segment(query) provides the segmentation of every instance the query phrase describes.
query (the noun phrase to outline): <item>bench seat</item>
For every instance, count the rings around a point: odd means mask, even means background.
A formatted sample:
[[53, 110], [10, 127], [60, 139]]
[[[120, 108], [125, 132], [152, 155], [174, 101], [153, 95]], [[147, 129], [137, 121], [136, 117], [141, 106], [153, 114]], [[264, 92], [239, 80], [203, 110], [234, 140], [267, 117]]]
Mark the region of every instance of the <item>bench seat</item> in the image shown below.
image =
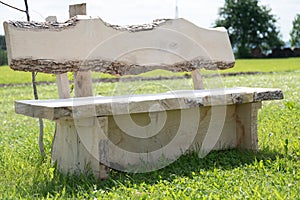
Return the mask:
[[[257, 115], [261, 105], [261, 101], [283, 99], [283, 93], [278, 89], [238, 87], [240, 88], [232, 88], [205, 90], [175, 91], [157, 94], [149, 94], [118, 96], [103, 96], [48, 100], [24, 100], [15, 102], [15, 108], [17, 113], [33, 117], [40, 117], [56, 121], [56, 133], [52, 149], [52, 160], [57, 161], [59, 169], [65, 173], [81, 171], [88, 166], [97, 177], [102, 177], [99, 163], [117, 170], [139, 172], [152, 171], [163, 167], [177, 159], [184, 152], [190, 150], [197, 151], [200, 156], [204, 156], [212, 150], [220, 150], [236, 148], [256, 151], [258, 147], [257, 128]], [[162, 157], [168, 160], [160, 165]], [[139, 168], [146, 165], [149, 169]]]
[[[82, 118], [98, 116], [118, 115], [151, 112], [157, 112], [166, 110], [187, 109], [199, 106], [216, 106], [259, 102], [267, 100], [272, 100], [283, 99], [283, 94], [281, 90], [272, 88], [258, 88], [238, 87], [236, 88], [228, 88], [205, 90], [195, 90], [175, 91], [164, 93], [117, 96], [103, 96], [87, 97], [63, 99], [47, 100], [27, 100], [15, 101], [15, 109], [16, 113], [39, 118], [39, 117], [51, 120], [58, 120], [62, 118]], [[90, 112], [91, 105], [94, 109], [95, 112]], [[83, 109], [87, 109], [86, 113]]]

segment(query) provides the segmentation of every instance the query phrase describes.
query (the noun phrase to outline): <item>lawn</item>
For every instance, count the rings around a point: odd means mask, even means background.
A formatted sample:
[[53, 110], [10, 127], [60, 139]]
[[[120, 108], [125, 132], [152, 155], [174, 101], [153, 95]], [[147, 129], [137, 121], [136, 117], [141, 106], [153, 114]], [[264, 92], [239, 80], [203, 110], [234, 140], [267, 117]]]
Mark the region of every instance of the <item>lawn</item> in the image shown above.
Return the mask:
[[[230, 69], [224, 70], [219, 70], [220, 73], [225, 73], [248, 72], [283, 72], [300, 70], [300, 58], [287, 58], [285, 59], [240, 59], [236, 60], [235, 67]], [[17, 71], [13, 72], [8, 66], [2, 66], [0, 69], [1, 78], [0, 79], [0, 84], [17, 83], [31, 83], [31, 72], [25, 72]], [[140, 74], [144, 77], [163, 76], [181, 76], [186, 73], [173, 73], [168, 71], [160, 70], [154, 70], [156, 71]], [[40, 81], [55, 82], [55, 75], [41, 73], [37, 73], [36, 80], [38, 82]], [[106, 78], [115, 77], [110, 75], [101, 73], [93, 73], [93, 78]], [[217, 73], [215, 72], [205, 71], [202, 73]], [[69, 79], [72, 80], [72, 75], [73, 74], [69, 73]]]
[[[206, 77], [204, 81], [207, 88], [241, 86], [282, 88], [286, 99], [280, 101], [264, 102], [259, 114], [259, 152], [240, 152], [236, 150], [213, 152], [201, 159], [195, 154], [184, 155], [177, 161], [165, 168], [154, 172], [143, 174], [129, 174], [112, 170], [110, 178], [106, 181], [98, 182], [90, 176], [66, 176], [59, 173], [50, 163], [51, 144], [55, 126], [51, 121], [45, 121], [45, 144], [47, 157], [43, 160], [38, 150], [38, 120], [20, 115], [14, 113], [13, 101], [19, 99], [32, 99], [32, 88], [28, 86], [0, 87], [1, 104], [0, 116], [2, 120], [2, 126], [0, 126], [0, 199], [43, 198], [64, 199], [68, 198], [79, 199], [217, 199], [299, 199], [300, 193], [300, 73], [300, 58], [292, 59], [284, 59], [270, 60], [270, 64], [264, 60], [237, 60], [237, 68], [244, 68], [238, 64], [253, 62], [253, 66], [245, 64], [246, 68], [252, 66], [253, 71], [277, 71], [278, 73], [229, 77]], [[122, 83], [102, 83], [94, 84], [94, 94], [113, 95], [129, 93], [152, 93], [178, 89], [191, 89], [191, 79], [178, 80], [150, 81]], [[40, 99], [58, 98], [55, 85], [38, 85]], [[5, 77], [17, 77], [12, 73], [7, 71]], [[258, 66], [269, 66], [263, 69]], [[31, 81], [29, 76], [25, 82]]]
[[291, 58], [279, 59], [273, 58], [275, 59], [238, 59], [236, 62], [235, 67], [227, 70], [221, 71], [222, 73], [239, 72], [280, 72], [293, 71], [300, 70], [300, 58]]

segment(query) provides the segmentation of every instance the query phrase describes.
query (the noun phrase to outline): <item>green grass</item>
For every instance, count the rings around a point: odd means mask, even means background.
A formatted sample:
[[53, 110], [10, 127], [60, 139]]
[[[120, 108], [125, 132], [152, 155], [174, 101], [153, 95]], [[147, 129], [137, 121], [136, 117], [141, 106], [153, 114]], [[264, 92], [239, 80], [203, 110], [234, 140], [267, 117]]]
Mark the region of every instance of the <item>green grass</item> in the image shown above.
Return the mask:
[[[224, 70], [219, 70], [220, 73], [248, 72], [278, 72], [293, 71], [300, 70], [300, 58], [287, 58], [285, 59], [240, 59], [236, 60], [235, 67], [230, 69]], [[27, 72], [23, 72], [17, 71], [13, 72], [8, 66], [2, 66], [0, 69], [0, 84], [19, 83], [31, 83], [31, 73]], [[189, 73], [186, 72], [182, 73], [175, 73], [163, 70], [156, 70], [145, 73], [138, 75], [145, 77], [162, 76], [182, 76]], [[37, 81], [42, 81], [55, 82], [55, 75], [46, 74], [42, 73], [38, 73], [37, 77]], [[95, 78], [111, 78], [116, 77], [108, 74], [98, 73], [93, 72], [92, 77]], [[202, 70], [206, 73], [217, 73], [213, 71], [208, 71]], [[72, 80], [72, 75], [73, 74], [69, 73], [69, 79]]]
[[[15, 84], [30, 83], [32, 78], [30, 72], [14, 71], [7, 66], [0, 66], [0, 75], [1, 73], [0, 80], [0, 84]], [[182, 76], [187, 73], [174, 73], [169, 71], [163, 70], [156, 70], [145, 73], [143, 73], [139, 75], [134, 75], [137, 76], [149, 77], [162, 76]], [[50, 82], [55, 82], [55, 75], [42, 73], [38, 73], [36, 77], [36, 81], [39, 82], [43, 81]], [[93, 72], [92, 74], [92, 78], [94, 79], [103, 78], [116, 78], [116, 76], [108, 74]], [[73, 80], [73, 73], [68, 73], [69, 80]], [[123, 77], [133, 77], [133, 75], [127, 75]]]
[[300, 70], [300, 58], [285, 58], [283, 59], [240, 59], [236, 60], [236, 64], [235, 64], [234, 68], [233, 68], [226, 70], [220, 71], [221, 73], [242, 72], [276, 72], [291, 71]]
[[[282, 88], [286, 99], [279, 101], [264, 102], [263, 107], [260, 111], [258, 121], [259, 153], [241, 152], [234, 150], [212, 152], [202, 160], [194, 154], [186, 155], [164, 169], [144, 174], [129, 174], [112, 170], [110, 178], [106, 181], [98, 182], [90, 176], [83, 176], [61, 175], [50, 162], [51, 143], [55, 127], [53, 122], [45, 121], [45, 148], [48, 156], [43, 160], [38, 150], [38, 120], [15, 114], [13, 104], [13, 100], [24, 99], [32, 99], [32, 88], [28, 86], [20, 86], [0, 88], [0, 115], [2, 122], [0, 129], [0, 199], [18, 199], [22, 198], [29, 199], [36, 198], [71, 199], [248, 199], [299, 199], [300, 193], [299, 187], [300, 181], [300, 72], [297, 68], [291, 72], [282, 68], [282, 73], [258, 75], [245, 75], [247, 76], [204, 78], [206, 87], [232, 87], [236, 86], [269, 87]], [[95, 94], [111, 95], [131, 93], [148, 93], [163, 92], [172, 89], [191, 89], [191, 80], [166, 80], [166, 81], [123, 83], [103, 83], [95, 84], [94, 90]], [[38, 88], [40, 99], [58, 98], [55, 85], [39, 85]]]
[[[24, 83], [30, 83], [31, 81], [31, 74], [30, 72], [14, 71], [7, 66], [1, 66], [0, 69], [0, 84], [8, 84], [13, 83], [11, 84]], [[38, 74], [36, 77], [36, 81], [44, 81], [55, 82], [55, 76], [53, 75], [42, 73], [38, 73]]]

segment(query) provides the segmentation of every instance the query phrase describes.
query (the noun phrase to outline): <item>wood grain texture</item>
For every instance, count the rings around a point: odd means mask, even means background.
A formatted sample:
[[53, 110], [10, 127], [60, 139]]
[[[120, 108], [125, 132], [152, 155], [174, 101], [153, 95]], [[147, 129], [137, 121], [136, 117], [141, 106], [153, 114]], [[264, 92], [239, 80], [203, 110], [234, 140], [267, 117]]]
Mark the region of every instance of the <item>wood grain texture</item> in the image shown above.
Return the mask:
[[56, 83], [58, 90], [58, 94], [60, 99], [64, 99], [72, 97], [70, 95], [71, 91], [70, 93], [70, 87], [68, 78], [67, 73], [62, 73], [64, 74], [57, 74], [56, 77]]
[[[51, 158], [52, 162], [56, 162], [59, 169], [64, 173], [84, 173], [89, 172], [94, 174], [99, 179], [108, 179], [108, 168], [100, 163], [98, 157], [94, 157], [90, 152], [98, 152], [98, 145], [94, 145], [90, 142], [94, 140], [99, 140], [99, 130], [96, 121], [98, 121], [96, 117], [91, 118], [79, 119], [74, 124], [74, 119], [68, 120], [57, 120], [55, 133], [52, 145], [52, 149]], [[74, 81], [75, 95], [77, 97], [92, 96], [92, 83], [91, 74], [88, 70], [84, 72], [79, 72], [75, 73]], [[70, 92], [68, 78], [66, 73], [62, 74], [56, 74], [56, 81], [60, 99], [70, 98]], [[70, 5], [70, 18], [76, 14], [85, 14], [85, 4]], [[101, 129], [105, 129], [106, 126]]]
[[237, 148], [243, 150], [249, 150], [258, 151], [258, 144], [257, 125], [257, 121], [258, 111], [261, 107], [261, 102], [256, 102], [258, 103], [250, 103], [238, 105], [236, 109], [236, 132], [237, 144]]
[[[95, 175], [99, 176], [99, 173], [105, 172], [105, 165], [100, 166], [100, 171], [98, 165], [93, 165], [93, 163], [101, 162], [113, 169], [127, 171], [135, 171], [140, 166], [147, 164], [150, 166], [159, 165], [162, 157], [166, 159], [173, 160], [177, 158], [185, 152], [189, 150], [198, 152], [200, 156], [204, 156], [212, 150], [222, 150], [235, 148], [251, 150], [257, 150], [257, 112], [260, 107], [260, 103], [250, 103], [248, 104], [236, 104], [224, 106], [211, 106], [181, 110], [169, 110], [165, 112], [139, 113], [124, 115], [104, 117], [94, 117], [72, 121], [73, 125], [69, 124], [68, 129], [64, 129], [64, 133], [71, 136], [75, 134], [79, 136], [81, 142], [76, 146], [72, 146], [68, 143], [73, 139], [61, 140], [64, 152], [59, 156], [65, 171], [67, 168], [69, 172], [75, 172], [80, 169], [86, 169], [83, 167], [88, 167]], [[161, 126], [160, 121], [163, 114], [167, 116]], [[134, 126], [128, 121], [129, 117], [133, 120]], [[68, 124], [66, 121], [62, 120], [58, 123]], [[91, 159], [95, 160], [95, 162], [87, 162]], [[71, 166], [74, 161], [75, 165]]]
[[[56, 74], [56, 81], [59, 97], [61, 99], [70, 98], [70, 90], [68, 78], [67, 73], [62, 73], [64, 74]], [[57, 17], [55, 16], [49, 16], [46, 18], [46, 22], [53, 23], [57, 22]]]
[[[99, 152], [99, 145], [90, 145], [91, 143], [85, 140], [95, 140], [99, 134], [99, 129], [97, 125], [97, 117], [86, 119], [78, 119], [76, 125], [76, 129], [78, 134], [77, 137], [78, 154], [79, 154], [78, 158], [79, 168], [82, 172], [87, 171], [87, 165], [91, 169], [93, 174], [100, 180], [107, 179], [109, 175], [109, 170], [107, 167], [100, 163], [98, 158], [90, 154], [95, 150]], [[85, 71], [78, 71], [74, 73], [74, 83], [75, 97], [86, 97], [93, 96], [92, 77], [91, 70]], [[69, 17], [71, 18], [77, 15], [86, 15], [86, 4], [85, 3], [81, 4], [69, 5]]]
[[197, 69], [202, 68], [209, 70], [228, 69], [234, 66], [235, 62], [209, 61], [202, 58], [196, 58], [192, 60], [179, 62], [173, 64], [167, 65], [163, 64], [149, 65], [142, 65], [132, 64], [122, 61], [114, 61], [105, 59], [81, 60], [65, 60], [60, 62], [50, 59], [45, 59], [41, 60], [37, 59], [25, 58], [27, 59], [12, 59], [9, 65], [12, 69], [17, 71], [36, 72], [40, 72], [52, 74], [59, 74], [68, 72], [87, 71], [89, 70], [97, 72], [101, 72], [110, 74], [115, 75], [128, 75], [132, 74], [134, 75], [154, 70], [159, 69], [167, 70], [173, 72], [183, 72], [192, 71]]
[[65, 99], [53, 100], [35, 100], [15, 101], [15, 109], [17, 113], [33, 117], [40, 117], [52, 120], [57, 120], [63, 118], [82, 118], [94, 116], [99, 116], [118, 115], [131, 113], [156, 112], [168, 110], [183, 109], [187, 109], [195, 107], [209, 106], [230, 105], [264, 101], [267, 100], [274, 100], [283, 99], [282, 91], [278, 89], [260, 88], [228, 88], [224, 89], [206, 90], [175, 91], [166, 93], [128, 96], [101, 96]]
[[204, 88], [204, 86], [200, 70], [198, 69], [197, 69], [193, 71], [192, 70], [191, 75], [193, 83], [193, 86], [195, 90], [203, 90]]
[[74, 73], [74, 83], [75, 97], [84, 97], [93, 96], [92, 78], [92, 76], [91, 71], [80, 71]]
[[[156, 25], [130, 26], [124, 29], [104, 23], [101, 19], [92, 19], [85, 17], [79, 17], [67, 23], [67, 25], [56, 25], [54, 23], [46, 25], [32, 24], [25, 25], [21, 22], [9, 23], [4, 23], [5, 32], [8, 39], [9, 64], [14, 70], [44, 72], [57, 74], [72, 71], [80, 71], [91, 70], [120, 75], [129, 74], [137, 74], [156, 69], [164, 69], [172, 71], [190, 71], [200, 68], [204, 68], [213, 70], [233, 67], [235, 61], [232, 51], [228, 35], [226, 30], [221, 28], [211, 29], [207, 29], [201, 28], [184, 19], [180, 19], [166, 20], [161, 23], [152, 23]], [[61, 28], [53, 28], [57, 26]]]

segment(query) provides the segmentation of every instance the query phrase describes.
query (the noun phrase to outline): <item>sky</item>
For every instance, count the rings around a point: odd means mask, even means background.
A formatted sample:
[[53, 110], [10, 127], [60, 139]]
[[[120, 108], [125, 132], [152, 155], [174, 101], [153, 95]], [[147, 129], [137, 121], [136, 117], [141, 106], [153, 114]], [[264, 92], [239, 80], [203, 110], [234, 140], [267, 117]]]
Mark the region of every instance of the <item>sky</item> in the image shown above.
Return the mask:
[[[57, 16], [58, 21], [66, 21], [68, 18], [68, 6], [72, 4], [83, 3], [87, 3], [87, 15], [94, 17], [100, 17], [105, 21], [112, 24], [124, 25], [150, 23], [153, 19], [166, 18], [175, 18], [175, 10], [176, 0], [63, 0], [28, 0], [30, 15], [32, 21], [44, 21], [47, 16]], [[225, 1], [223, 0], [177, 0], [179, 11], [179, 17], [186, 19], [201, 27], [212, 27], [215, 21], [218, 17], [219, 8], [223, 6]], [[290, 38], [289, 33], [292, 28], [292, 23], [297, 13], [300, 14], [300, 0], [260, 0], [260, 4], [268, 7], [272, 9], [271, 13], [275, 15], [277, 19], [277, 25], [280, 29], [283, 41], [288, 41]], [[4, 36], [3, 21], [14, 20], [19, 20], [26, 21], [25, 13], [20, 12], [0, 4], [0, 34]], [[21, 9], [24, 9], [24, 0], [1, 0], [1, 1], [12, 5]]]

